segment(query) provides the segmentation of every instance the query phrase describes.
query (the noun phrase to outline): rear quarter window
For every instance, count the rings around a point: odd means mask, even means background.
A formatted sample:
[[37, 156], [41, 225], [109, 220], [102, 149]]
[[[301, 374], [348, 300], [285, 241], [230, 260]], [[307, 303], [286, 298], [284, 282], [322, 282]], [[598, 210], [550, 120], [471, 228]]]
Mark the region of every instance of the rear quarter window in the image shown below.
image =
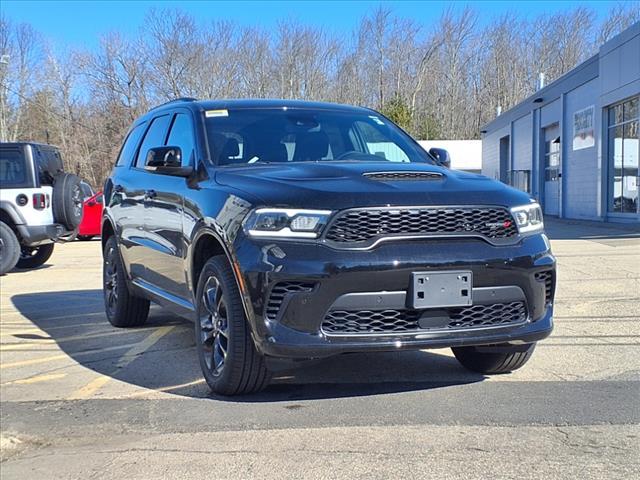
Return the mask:
[[27, 187], [31, 184], [30, 173], [27, 167], [23, 151], [17, 148], [6, 149], [4, 148], [0, 150], [0, 187], [5, 188]]
[[57, 149], [41, 145], [33, 146], [33, 153], [38, 176], [41, 185], [53, 185], [54, 179], [55, 176], [64, 171], [64, 167], [60, 153]]
[[153, 119], [145, 135], [139, 150], [135, 166], [138, 168], [144, 168], [147, 154], [151, 148], [164, 146], [171, 117], [170, 115], [166, 114]]
[[137, 147], [144, 132], [146, 126], [146, 122], [144, 122], [132, 129], [125, 140], [116, 163], [116, 166], [124, 166], [129, 165], [137, 149]]

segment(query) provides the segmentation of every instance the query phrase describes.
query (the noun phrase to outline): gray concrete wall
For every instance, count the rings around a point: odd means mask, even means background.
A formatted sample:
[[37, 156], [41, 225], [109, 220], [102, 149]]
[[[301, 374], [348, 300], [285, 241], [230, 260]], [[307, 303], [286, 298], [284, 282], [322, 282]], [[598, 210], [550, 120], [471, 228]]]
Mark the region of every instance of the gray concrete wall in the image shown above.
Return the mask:
[[[564, 216], [568, 218], [585, 219], [598, 219], [598, 204], [600, 183], [598, 173], [599, 165], [597, 152], [600, 141], [600, 117], [597, 103], [599, 82], [597, 78], [565, 94], [565, 103], [563, 129], [564, 154], [563, 161], [563, 192]], [[595, 145], [591, 147], [577, 150], [572, 150], [574, 113], [592, 105], [595, 105], [594, 120]]]
[[493, 131], [484, 138], [482, 142], [482, 174], [491, 178], [496, 179], [500, 178], [499, 172], [500, 160], [499, 162], [500, 139], [505, 136], [510, 135], [510, 129], [508, 125]]
[[605, 106], [638, 94], [640, 90], [640, 21], [601, 47], [599, 57], [599, 69], [601, 104]]
[[[640, 94], [640, 23], [636, 23], [601, 47], [598, 54], [592, 57], [483, 127], [483, 139], [482, 150], [483, 158], [482, 173], [493, 178], [500, 178], [500, 138], [510, 134], [511, 169], [522, 170], [532, 170], [532, 193], [543, 192], [544, 163], [542, 156], [543, 141], [540, 137], [542, 129], [556, 123], [561, 127], [563, 173], [562, 182], [562, 216], [569, 218], [602, 220], [607, 216], [608, 164], [607, 125], [606, 120], [607, 108], [611, 105]], [[594, 130], [595, 144], [588, 148], [573, 150], [574, 112], [594, 105]]]
[[533, 126], [531, 113], [530, 113], [516, 120], [513, 125], [513, 144], [512, 149], [513, 155], [512, 170], [532, 170], [532, 132]]
[[558, 97], [557, 99], [549, 103], [541, 108], [541, 128], [544, 128], [555, 123], [560, 123], [561, 108], [560, 103], [560, 98]]

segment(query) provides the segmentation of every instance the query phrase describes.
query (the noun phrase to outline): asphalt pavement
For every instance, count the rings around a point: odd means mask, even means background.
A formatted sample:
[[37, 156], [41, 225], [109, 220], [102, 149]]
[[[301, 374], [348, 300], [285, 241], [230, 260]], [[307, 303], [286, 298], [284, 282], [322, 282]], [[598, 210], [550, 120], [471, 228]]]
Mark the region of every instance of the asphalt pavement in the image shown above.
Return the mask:
[[199, 372], [191, 323], [154, 307], [145, 327], [125, 330], [112, 328], [105, 319], [102, 306], [100, 241], [80, 242], [57, 246], [48, 264], [34, 271], [14, 271], [0, 278], [0, 392], [2, 479], [278, 478], [440, 478], [638, 478], [640, 462], [640, 228], [580, 222], [547, 221], [559, 266], [554, 335], [539, 344], [532, 359], [523, 369], [508, 375], [487, 377], [465, 371], [447, 350], [345, 355], [277, 375], [270, 387], [260, 395], [226, 398], [211, 395]]

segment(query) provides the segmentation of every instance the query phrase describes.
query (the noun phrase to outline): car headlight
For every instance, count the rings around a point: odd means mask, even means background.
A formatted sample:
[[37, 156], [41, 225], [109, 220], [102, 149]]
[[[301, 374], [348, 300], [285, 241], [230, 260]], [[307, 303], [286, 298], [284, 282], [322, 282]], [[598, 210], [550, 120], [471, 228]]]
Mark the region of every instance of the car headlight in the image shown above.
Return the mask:
[[318, 238], [322, 230], [326, 224], [332, 212], [323, 210], [289, 209], [267, 208], [262, 208], [254, 211], [250, 214], [245, 223], [245, 231], [250, 235], [256, 237], [304, 238], [312, 239]]
[[527, 205], [515, 207], [511, 209], [511, 213], [516, 223], [516, 225], [520, 233], [534, 233], [544, 231], [543, 216], [539, 203], [532, 203]]

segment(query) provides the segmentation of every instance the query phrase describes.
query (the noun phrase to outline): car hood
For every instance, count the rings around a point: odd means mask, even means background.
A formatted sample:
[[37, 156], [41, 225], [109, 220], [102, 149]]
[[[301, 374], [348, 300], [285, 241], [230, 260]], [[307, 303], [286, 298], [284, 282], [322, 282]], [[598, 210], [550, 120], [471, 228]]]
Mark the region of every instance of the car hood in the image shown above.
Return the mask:
[[[306, 162], [282, 164], [248, 165], [218, 169], [215, 176], [216, 182], [245, 192], [259, 199], [264, 206], [279, 206], [293, 208], [314, 208], [334, 210], [355, 207], [382, 206], [466, 205], [492, 205], [511, 206], [529, 203], [529, 195], [483, 176], [449, 169], [429, 164], [407, 163], [396, 164], [373, 162], [335, 162]], [[389, 172], [412, 175], [412, 179], [401, 179], [380, 175]]]

